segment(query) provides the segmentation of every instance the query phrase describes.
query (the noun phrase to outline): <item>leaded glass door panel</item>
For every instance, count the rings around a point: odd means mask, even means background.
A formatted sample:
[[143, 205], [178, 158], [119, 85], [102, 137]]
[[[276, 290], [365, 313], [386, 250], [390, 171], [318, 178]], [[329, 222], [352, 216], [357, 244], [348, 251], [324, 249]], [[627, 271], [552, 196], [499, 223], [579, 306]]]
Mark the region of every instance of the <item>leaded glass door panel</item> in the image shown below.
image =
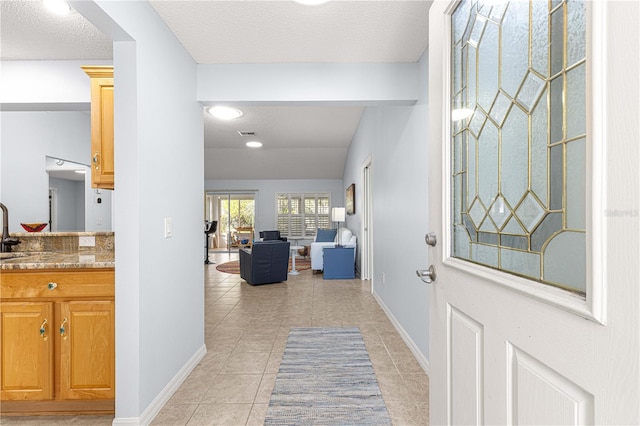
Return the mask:
[[586, 295], [586, 160], [587, 144], [586, 107], [586, 7], [583, 1], [528, 1], [494, 2], [463, 0], [452, 15], [451, 78], [452, 121], [451, 126], [451, 183], [453, 187], [452, 228], [454, 235], [451, 254], [456, 257]]

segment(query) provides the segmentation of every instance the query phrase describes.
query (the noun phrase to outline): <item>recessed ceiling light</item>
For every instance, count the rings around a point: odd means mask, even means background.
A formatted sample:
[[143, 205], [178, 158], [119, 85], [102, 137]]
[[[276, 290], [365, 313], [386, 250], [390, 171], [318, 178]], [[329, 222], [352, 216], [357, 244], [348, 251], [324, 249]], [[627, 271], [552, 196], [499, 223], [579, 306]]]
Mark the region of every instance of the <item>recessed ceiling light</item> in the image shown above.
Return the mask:
[[65, 15], [70, 13], [71, 9], [69, 5], [63, 0], [43, 0], [44, 6], [51, 12], [58, 15]]
[[252, 148], [259, 148], [263, 146], [264, 145], [260, 142], [256, 141], [250, 141], [246, 143], [246, 146]]
[[210, 114], [219, 119], [226, 120], [230, 120], [238, 118], [242, 116], [243, 112], [236, 108], [224, 106], [214, 106], [208, 109], [208, 111]]

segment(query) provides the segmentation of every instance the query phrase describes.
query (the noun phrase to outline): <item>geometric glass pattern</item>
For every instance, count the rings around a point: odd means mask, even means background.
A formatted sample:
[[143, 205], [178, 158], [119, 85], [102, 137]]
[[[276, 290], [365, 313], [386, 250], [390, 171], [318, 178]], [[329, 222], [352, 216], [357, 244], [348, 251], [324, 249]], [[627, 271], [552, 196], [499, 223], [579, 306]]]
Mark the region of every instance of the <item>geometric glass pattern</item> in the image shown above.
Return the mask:
[[528, 193], [525, 198], [516, 210], [516, 215], [520, 220], [528, 232], [532, 232], [543, 216], [545, 212], [543, 208], [535, 199], [532, 195], [532, 193]]
[[508, 209], [504, 200], [501, 196], [498, 196], [495, 201], [490, 208], [489, 213], [498, 228], [502, 228], [502, 226], [506, 221], [510, 214], [510, 210]]
[[480, 228], [482, 221], [485, 215], [485, 210], [480, 201], [476, 200], [473, 204], [471, 208], [468, 213], [472, 220], [475, 225], [476, 229]]
[[491, 110], [490, 115], [499, 125], [502, 125], [506, 117], [508, 108], [511, 106], [511, 102], [505, 94], [501, 92], [496, 100]]
[[478, 109], [474, 113], [471, 119], [471, 121], [468, 127], [475, 136], [479, 135], [481, 129], [485, 121], [485, 115], [482, 111]]
[[473, 112], [471, 116], [451, 123], [451, 212], [452, 256], [485, 266], [565, 289], [584, 296], [586, 292], [586, 179], [587, 162], [590, 140], [586, 123], [590, 100], [587, 92], [588, 0], [520, 0], [508, 1], [482, 0], [461, 0], [451, 16], [451, 84], [449, 88], [452, 110], [463, 109]]
[[529, 111], [531, 111], [542, 92], [546, 86], [544, 81], [538, 77], [532, 72], [528, 73], [522, 86], [517, 96], [517, 100]]

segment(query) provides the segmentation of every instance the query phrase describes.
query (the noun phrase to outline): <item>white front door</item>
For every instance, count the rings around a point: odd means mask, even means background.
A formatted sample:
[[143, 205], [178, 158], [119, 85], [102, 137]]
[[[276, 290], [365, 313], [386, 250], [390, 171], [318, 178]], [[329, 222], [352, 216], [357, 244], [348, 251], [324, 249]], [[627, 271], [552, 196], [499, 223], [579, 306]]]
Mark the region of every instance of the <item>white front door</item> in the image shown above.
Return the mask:
[[[451, 209], [456, 166], [451, 160], [451, 72], [451, 16], [457, 6], [453, 1], [435, 1], [430, 10], [429, 45], [429, 226], [438, 236], [438, 244], [428, 251], [437, 275], [430, 292], [430, 402], [431, 424], [555, 424], [640, 424], [640, 201], [640, 116], [639, 99], [640, 3], [633, 1], [590, 2], [587, 12], [586, 133], [584, 198], [585, 269], [571, 270], [572, 246], [567, 244], [558, 257], [571, 260], [556, 266], [548, 244], [532, 254], [516, 246], [521, 240], [533, 245], [534, 223], [554, 213], [565, 214], [576, 200], [558, 197], [559, 208], [552, 207], [553, 197], [532, 196], [531, 165], [525, 166], [523, 197], [509, 203], [512, 181], [496, 185], [496, 195], [470, 213], [474, 200], [482, 200], [482, 194], [469, 197], [467, 216], [474, 216], [479, 229], [491, 214], [495, 238], [508, 237], [509, 248], [495, 244], [490, 229], [483, 238], [474, 233], [468, 261], [452, 256], [455, 236], [451, 234], [457, 219]], [[487, 111], [499, 102], [514, 103], [526, 118], [527, 105], [507, 90], [486, 110], [501, 137], [495, 156], [503, 161], [521, 161], [521, 156], [505, 157], [512, 147], [505, 144], [507, 122]], [[575, 180], [567, 159], [576, 142], [565, 135], [566, 121], [561, 122], [562, 141], [549, 143], [549, 157], [555, 146], [566, 147], [559, 168], [565, 172], [548, 179]], [[568, 291], [544, 282], [553, 274], [571, 279], [582, 274], [585, 278], [583, 291]], [[490, 165], [480, 152], [488, 143], [479, 132], [473, 153], [480, 167], [495, 167], [496, 173], [503, 173], [503, 164]], [[542, 259], [529, 265], [542, 273], [541, 279], [526, 278], [528, 274], [520, 270], [514, 275], [503, 270], [525, 268], [529, 258]], [[554, 10], [565, 7], [564, 1], [532, 1], [529, 11], [541, 4]], [[506, 215], [488, 212], [499, 197]], [[558, 233], [576, 234], [563, 218]], [[509, 218], [524, 214], [511, 225], [523, 232], [507, 231]], [[528, 203], [541, 211], [540, 215], [523, 213]], [[565, 11], [548, 28], [568, 22]], [[495, 265], [485, 266], [492, 252], [498, 253]], [[505, 7], [506, 2], [487, 1], [488, 7]], [[524, 144], [525, 158], [532, 156], [532, 145]], [[482, 175], [473, 184], [486, 184], [486, 176]], [[508, 257], [501, 257], [502, 250], [522, 257]], [[521, 41], [526, 56], [529, 39]], [[486, 19], [500, 21], [501, 12]], [[531, 62], [523, 64], [525, 73], [532, 68]], [[488, 25], [481, 17], [476, 25]], [[581, 248], [575, 248], [575, 256], [580, 257]], [[553, 121], [553, 111], [546, 117]], [[562, 96], [559, 102], [570, 102]]]

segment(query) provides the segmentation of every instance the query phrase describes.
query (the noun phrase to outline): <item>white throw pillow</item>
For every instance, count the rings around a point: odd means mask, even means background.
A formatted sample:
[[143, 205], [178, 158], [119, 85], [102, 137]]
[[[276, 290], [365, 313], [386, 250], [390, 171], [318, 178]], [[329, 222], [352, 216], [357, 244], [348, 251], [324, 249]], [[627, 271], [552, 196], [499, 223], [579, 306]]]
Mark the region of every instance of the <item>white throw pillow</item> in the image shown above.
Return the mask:
[[352, 232], [348, 229], [347, 228], [343, 228], [342, 231], [340, 243], [344, 245], [345, 244], [349, 243], [349, 240], [350, 242], [352, 236]]

